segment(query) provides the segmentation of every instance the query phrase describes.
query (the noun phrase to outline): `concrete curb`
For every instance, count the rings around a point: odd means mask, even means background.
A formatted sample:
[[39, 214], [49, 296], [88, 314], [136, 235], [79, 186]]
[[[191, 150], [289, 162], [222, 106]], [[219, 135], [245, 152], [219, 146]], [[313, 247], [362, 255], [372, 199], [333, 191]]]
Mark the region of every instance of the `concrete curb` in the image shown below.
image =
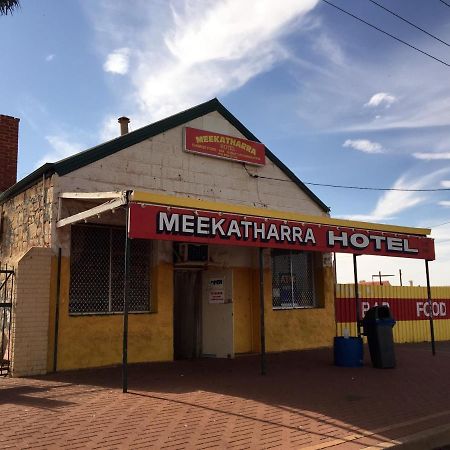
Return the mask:
[[[450, 424], [447, 424], [428, 429], [421, 432], [397, 438], [395, 440], [398, 444], [393, 443], [390, 445], [387, 443], [382, 446], [386, 448], [391, 447], [403, 450], [444, 450], [450, 449]], [[364, 450], [374, 449], [380, 447], [368, 447]]]

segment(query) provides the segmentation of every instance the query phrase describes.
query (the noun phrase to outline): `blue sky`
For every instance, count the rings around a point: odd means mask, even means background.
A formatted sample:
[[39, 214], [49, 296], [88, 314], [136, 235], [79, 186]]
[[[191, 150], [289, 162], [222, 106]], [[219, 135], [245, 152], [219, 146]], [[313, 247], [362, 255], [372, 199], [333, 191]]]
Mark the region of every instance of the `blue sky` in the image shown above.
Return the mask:
[[[433, 60], [356, 21], [319, 0], [215, 0], [133, 1], [95, 0], [88, 1], [22, 0], [21, 9], [11, 16], [0, 17], [0, 39], [4, 44], [0, 82], [1, 113], [21, 118], [20, 133], [19, 178], [47, 161], [54, 161], [118, 135], [117, 116], [130, 116], [132, 130], [215, 96], [304, 181], [342, 185], [415, 189], [450, 188], [450, 68]], [[450, 191], [433, 193], [364, 191], [310, 187], [330, 207], [333, 216], [412, 226], [430, 226], [450, 221]], [[334, 3], [418, 47], [450, 63], [450, 48], [387, 13], [367, 0], [334, 0]], [[450, 43], [450, 8], [438, 0], [378, 0], [381, 4]], [[397, 273], [401, 267], [405, 279], [424, 284], [423, 262], [363, 257], [360, 263], [360, 278], [370, 279], [372, 273]], [[434, 228], [438, 260], [431, 265], [432, 284], [447, 284], [450, 259], [450, 224]], [[351, 267], [347, 256], [338, 261], [340, 281], [351, 281]]]

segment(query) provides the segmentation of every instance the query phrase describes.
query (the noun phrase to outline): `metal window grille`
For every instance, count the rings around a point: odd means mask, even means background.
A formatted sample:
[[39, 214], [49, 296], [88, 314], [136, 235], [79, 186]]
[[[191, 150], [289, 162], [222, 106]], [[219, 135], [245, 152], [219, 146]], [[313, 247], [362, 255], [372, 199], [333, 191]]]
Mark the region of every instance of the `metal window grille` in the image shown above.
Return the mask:
[[[91, 313], [100, 314], [118, 313], [123, 312], [124, 290], [124, 275], [125, 229], [101, 226], [83, 225], [73, 225], [71, 232], [71, 270], [69, 302], [69, 314], [87, 314]], [[150, 312], [151, 260], [151, 241], [135, 239], [131, 241], [130, 255], [129, 312]]]
[[11, 337], [12, 315], [12, 308], [14, 296], [14, 269], [0, 266], [0, 376], [5, 376], [10, 373], [11, 361], [12, 357], [11, 352]]
[[273, 309], [311, 308], [315, 306], [314, 276], [313, 267], [313, 254], [310, 252], [300, 252], [280, 250], [272, 250], [272, 283]]

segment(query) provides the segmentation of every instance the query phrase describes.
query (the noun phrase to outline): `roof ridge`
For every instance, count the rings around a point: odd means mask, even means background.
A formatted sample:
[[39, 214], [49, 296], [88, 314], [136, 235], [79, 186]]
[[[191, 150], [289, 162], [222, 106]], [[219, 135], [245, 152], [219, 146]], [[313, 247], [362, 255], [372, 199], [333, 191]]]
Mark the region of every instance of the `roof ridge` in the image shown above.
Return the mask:
[[64, 164], [75, 158], [79, 157], [87, 153], [95, 150], [106, 145], [113, 145], [119, 141], [123, 141], [131, 136], [139, 136], [143, 134], [147, 135], [147, 133], [152, 131], [152, 129], [161, 127], [164, 128], [165, 123], [172, 120], [182, 114], [188, 114], [199, 108], [205, 108], [218, 105], [222, 106], [217, 98], [212, 99], [190, 108], [188, 108], [182, 111], [143, 126], [124, 135], [119, 136], [74, 154], [55, 162], [57, 174], [60, 170], [64, 171]]
[[[63, 176], [71, 172], [142, 141], [188, 122], [211, 112], [216, 111], [220, 114], [248, 139], [261, 143], [261, 141], [215, 97], [207, 101], [157, 121], [133, 131], [77, 153], [54, 163], [47, 163], [42, 166], [11, 187], [0, 195], [0, 202], [3, 202], [9, 198], [21, 192], [38, 180], [43, 175], [48, 176], [54, 173]], [[282, 162], [265, 146], [265, 151], [268, 158], [292, 181], [325, 212], [329, 212], [329, 208]]]

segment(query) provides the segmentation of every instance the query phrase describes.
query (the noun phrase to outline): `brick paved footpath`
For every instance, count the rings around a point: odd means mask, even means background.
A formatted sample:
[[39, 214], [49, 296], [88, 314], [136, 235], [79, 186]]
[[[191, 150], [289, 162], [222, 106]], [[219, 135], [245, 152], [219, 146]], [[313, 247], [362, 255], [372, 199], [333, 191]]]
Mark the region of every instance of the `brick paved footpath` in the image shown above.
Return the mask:
[[268, 375], [259, 376], [259, 358], [255, 356], [239, 357], [233, 360], [205, 360], [147, 364], [130, 366], [129, 377], [130, 394], [121, 394], [121, 368], [109, 368], [61, 373], [37, 378], [0, 378], [0, 449], [15, 448], [111, 449], [115, 448], [200, 449], [216, 448], [231, 449], [308, 448], [356, 449], [370, 447], [377, 448], [384, 447], [428, 433], [434, 435], [436, 430], [450, 430], [450, 343], [437, 344], [438, 354], [433, 358], [428, 344], [396, 346], [398, 364], [396, 369], [373, 369], [367, 360], [364, 368], [339, 368], [332, 365], [332, 349], [326, 349], [268, 355]]

